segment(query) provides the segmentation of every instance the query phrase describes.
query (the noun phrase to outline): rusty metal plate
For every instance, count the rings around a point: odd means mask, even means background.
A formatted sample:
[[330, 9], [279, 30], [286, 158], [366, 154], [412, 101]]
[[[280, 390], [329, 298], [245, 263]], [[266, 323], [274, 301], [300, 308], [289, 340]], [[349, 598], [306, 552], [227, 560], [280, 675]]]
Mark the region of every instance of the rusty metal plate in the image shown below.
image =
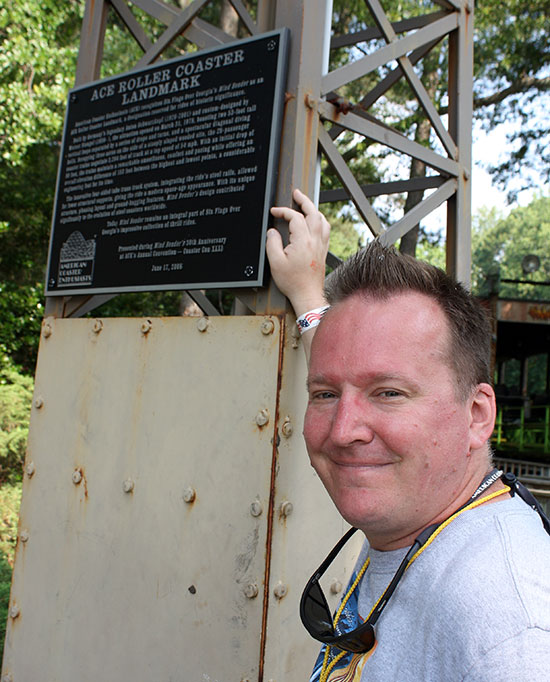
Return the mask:
[[79, 320], [49, 318], [42, 336], [26, 468], [19, 530], [27, 540], [18, 544], [10, 604], [15, 617], [9, 619], [3, 673], [15, 681], [83, 682], [144, 680], [210, 682], [259, 678], [266, 547], [280, 335], [278, 318], [262, 328], [265, 318], [247, 317], [212, 319], [179, 318]]
[[[275, 491], [273, 530], [271, 546], [272, 556], [270, 567], [269, 603], [267, 622], [267, 642], [264, 659], [264, 679], [279, 682], [309, 680], [314, 663], [321, 645], [311, 638], [302, 626], [299, 615], [299, 601], [306, 582], [338, 540], [349, 528], [337, 512], [320, 480], [310, 465], [302, 435], [303, 418], [307, 402], [306, 381], [307, 374], [303, 351], [291, 334], [287, 334], [283, 358], [280, 403], [278, 463]], [[345, 547], [331, 567], [322, 583], [327, 600], [334, 612], [337, 608], [365, 537], [358, 533]], [[285, 596], [280, 598], [282, 585]], [[293, 320], [289, 320], [289, 327], [293, 327]]]

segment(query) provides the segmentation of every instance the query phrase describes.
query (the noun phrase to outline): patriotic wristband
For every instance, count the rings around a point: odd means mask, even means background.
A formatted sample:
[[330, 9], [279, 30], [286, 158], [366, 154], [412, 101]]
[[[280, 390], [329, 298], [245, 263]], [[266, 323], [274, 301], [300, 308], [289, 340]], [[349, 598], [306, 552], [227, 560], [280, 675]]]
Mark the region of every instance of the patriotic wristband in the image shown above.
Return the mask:
[[296, 322], [300, 332], [302, 334], [306, 331], [315, 327], [319, 324], [323, 316], [329, 308], [328, 304], [327, 306], [317, 308], [307, 312], [297, 318]]

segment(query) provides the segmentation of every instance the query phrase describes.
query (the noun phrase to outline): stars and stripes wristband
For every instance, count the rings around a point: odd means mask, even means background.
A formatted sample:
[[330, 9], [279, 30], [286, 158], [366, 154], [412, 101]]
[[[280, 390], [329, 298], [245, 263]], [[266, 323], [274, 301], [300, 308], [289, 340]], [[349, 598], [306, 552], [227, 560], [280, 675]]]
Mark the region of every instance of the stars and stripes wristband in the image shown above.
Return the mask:
[[302, 334], [306, 331], [315, 327], [319, 324], [323, 316], [330, 307], [329, 305], [323, 307], [317, 308], [307, 312], [297, 318], [296, 322], [300, 332]]

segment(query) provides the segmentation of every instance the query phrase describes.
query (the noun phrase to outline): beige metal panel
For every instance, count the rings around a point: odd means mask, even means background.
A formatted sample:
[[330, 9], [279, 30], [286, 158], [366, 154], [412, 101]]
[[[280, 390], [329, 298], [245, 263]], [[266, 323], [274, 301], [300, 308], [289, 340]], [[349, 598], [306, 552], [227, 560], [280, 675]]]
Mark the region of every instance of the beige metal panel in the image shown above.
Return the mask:
[[[320, 645], [307, 634], [299, 619], [299, 601], [306, 582], [332, 548], [349, 527], [341, 518], [316, 474], [310, 466], [302, 435], [303, 418], [307, 402], [306, 383], [306, 364], [301, 344], [296, 343], [294, 317], [287, 316], [290, 331], [286, 334], [280, 400], [278, 461], [275, 491], [267, 634], [263, 680], [277, 682], [304, 681], [309, 679]], [[332, 592], [330, 586], [346, 586], [362, 542], [359, 532], [347, 546], [327, 574], [323, 587], [331, 608], [335, 610], [342, 596], [342, 591]]]
[[[262, 329], [263, 317], [205, 319], [181, 318], [78, 320], [48, 318], [41, 342], [26, 466], [33, 476], [25, 475], [18, 544], [10, 604], [13, 609], [8, 628], [3, 673], [18, 681], [94, 682], [239, 680], [258, 679], [263, 607], [262, 601], [279, 354], [279, 320]], [[248, 598], [252, 591], [256, 583], [259, 597]]]

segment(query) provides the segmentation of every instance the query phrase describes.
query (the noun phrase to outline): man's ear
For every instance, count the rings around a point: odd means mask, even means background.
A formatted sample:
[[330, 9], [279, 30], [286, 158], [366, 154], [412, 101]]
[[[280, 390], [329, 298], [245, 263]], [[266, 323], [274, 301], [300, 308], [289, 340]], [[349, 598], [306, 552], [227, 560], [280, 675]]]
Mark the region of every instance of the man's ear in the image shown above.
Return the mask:
[[481, 383], [475, 389], [470, 399], [470, 449], [475, 450], [485, 445], [490, 438], [494, 429], [496, 414], [496, 406], [494, 390], [489, 384]]

